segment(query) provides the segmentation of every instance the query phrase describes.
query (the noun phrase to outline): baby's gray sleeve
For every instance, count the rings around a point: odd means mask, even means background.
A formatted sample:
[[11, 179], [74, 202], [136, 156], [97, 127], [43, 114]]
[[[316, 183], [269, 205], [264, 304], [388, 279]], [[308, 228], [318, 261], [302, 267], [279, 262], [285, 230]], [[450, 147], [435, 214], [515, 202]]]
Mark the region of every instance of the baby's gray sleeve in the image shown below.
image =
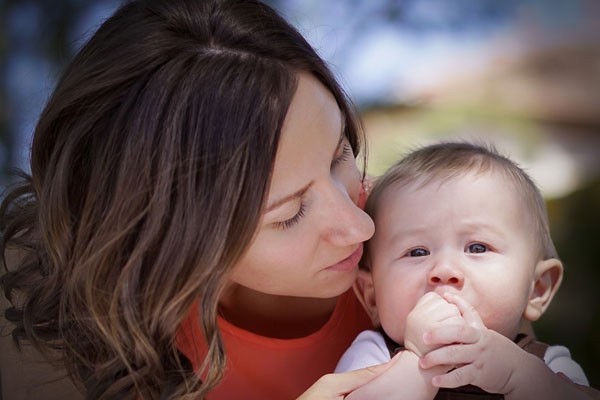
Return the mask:
[[544, 361], [549, 368], [556, 373], [561, 372], [574, 382], [581, 385], [589, 386], [589, 382], [583, 370], [579, 364], [572, 359], [569, 350], [563, 346], [549, 346], [544, 356]]

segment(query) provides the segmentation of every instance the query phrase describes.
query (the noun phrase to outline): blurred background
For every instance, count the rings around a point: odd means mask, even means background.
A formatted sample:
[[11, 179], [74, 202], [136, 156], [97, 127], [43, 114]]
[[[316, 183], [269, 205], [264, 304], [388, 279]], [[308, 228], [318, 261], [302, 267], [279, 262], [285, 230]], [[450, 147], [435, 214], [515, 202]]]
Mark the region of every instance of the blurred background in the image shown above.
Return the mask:
[[[547, 199], [553, 236], [565, 266], [565, 280], [548, 312], [534, 327], [539, 338], [549, 343], [566, 345], [585, 371], [593, 386], [600, 388], [600, 269], [596, 251], [600, 250], [600, 1], [594, 0], [378, 0], [270, 0], [272, 4], [302, 32], [330, 64], [362, 115], [369, 142], [367, 172], [377, 176], [409, 149], [441, 139], [466, 138], [495, 144], [502, 152], [519, 162], [533, 177]], [[0, 0], [0, 185], [10, 184], [10, 168], [27, 168], [29, 144], [36, 120], [62, 68], [96, 28], [121, 3], [115, 0]]]

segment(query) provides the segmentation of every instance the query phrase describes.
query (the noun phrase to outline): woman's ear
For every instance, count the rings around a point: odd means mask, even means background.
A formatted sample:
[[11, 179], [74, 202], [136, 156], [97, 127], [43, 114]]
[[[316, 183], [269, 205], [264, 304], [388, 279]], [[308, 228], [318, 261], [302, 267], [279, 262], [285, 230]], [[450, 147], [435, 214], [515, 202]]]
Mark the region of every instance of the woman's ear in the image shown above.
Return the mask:
[[557, 259], [553, 258], [538, 262], [535, 268], [533, 288], [530, 297], [529, 301], [523, 315], [526, 320], [531, 321], [535, 321], [541, 317], [550, 304], [562, 281], [563, 273], [563, 264]]
[[358, 275], [353, 287], [356, 295], [358, 299], [363, 306], [371, 320], [374, 327], [378, 327], [380, 324], [376, 305], [375, 292], [372, 274], [371, 272], [363, 269], [359, 269]]

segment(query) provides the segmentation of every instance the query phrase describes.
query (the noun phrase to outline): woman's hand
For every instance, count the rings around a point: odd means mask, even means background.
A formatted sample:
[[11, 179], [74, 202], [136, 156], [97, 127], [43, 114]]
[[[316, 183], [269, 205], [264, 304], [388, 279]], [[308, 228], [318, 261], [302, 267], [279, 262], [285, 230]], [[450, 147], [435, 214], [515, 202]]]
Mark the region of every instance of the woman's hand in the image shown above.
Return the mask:
[[343, 373], [334, 373], [325, 375], [315, 382], [305, 393], [300, 396], [297, 400], [323, 400], [344, 399], [344, 397], [353, 391], [369, 382], [383, 372], [389, 367], [389, 363], [387, 363]]

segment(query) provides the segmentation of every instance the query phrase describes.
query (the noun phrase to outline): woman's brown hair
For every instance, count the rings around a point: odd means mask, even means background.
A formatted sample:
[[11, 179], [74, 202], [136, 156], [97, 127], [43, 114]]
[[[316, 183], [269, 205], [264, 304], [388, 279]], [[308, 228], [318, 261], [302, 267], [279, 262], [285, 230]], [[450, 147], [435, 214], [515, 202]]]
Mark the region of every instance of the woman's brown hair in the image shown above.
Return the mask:
[[[55, 354], [90, 399], [174, 399], [189, 394], [200, 399], [220, 381], [226, 357], [216, 322], [219, 297], [229, 271], [247, 248], [257, 228], [269, 184], [282, 125], [297, 84], [298, 71], [310, 72], [333, 93], [346, 120], [347, 135], [357, 155], [363, 138], [353, 108], [323, 61], [300, 34], [270, 7], [255, 0], [141, 0], [124, 3], [94, 34], [63, 73], [36, 126], [31, 152], [31, 175], [22, 173], [20, 183], [6, 192], [0, 210], [1, 250], [6, 270], [1, 279], [2, 290], [13, 305], [4, 314], [15, 326], [13, 336], [18, 343], [25, 339], [50, 356]], [[193, 302], [199, 302], [208, 355], [202, 371], [192, 372], [190, 364], [177, 350], [174, 337]]]

